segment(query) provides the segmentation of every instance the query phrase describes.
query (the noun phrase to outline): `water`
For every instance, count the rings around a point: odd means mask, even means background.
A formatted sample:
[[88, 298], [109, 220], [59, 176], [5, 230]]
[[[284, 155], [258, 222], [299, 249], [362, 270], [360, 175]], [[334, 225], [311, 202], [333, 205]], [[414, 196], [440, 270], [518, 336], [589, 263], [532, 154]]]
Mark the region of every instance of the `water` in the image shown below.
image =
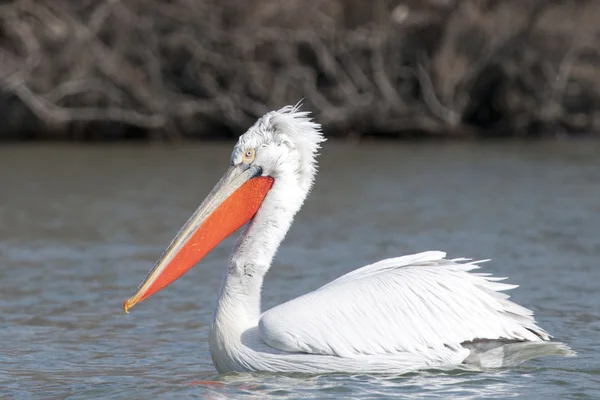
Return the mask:
[[535, 311], [538, 322], [559, 340], [569, 343], [579, 354], [576, 358], [549, 357], [533, 360], [517, 368], [476, 373], [464, 371], [428, 371], [402, 376], [282, 376], [262, 374], [218, 375], [212, 365], [207, 344], [208, 328], [222, 273], [233, 239], [228, 239], [181, 280], [134, 308], [129, 316], [122, 312], [122, 302], [133, 293], [161, 252], [227, 167], [231, 144], [203, 144], [180, 146], [74, 146], [38, 145], [0, 147], [0, 396], [8, 398], [263, 398], [271, 394], [281, 398], [503, 398], [522, 395], [528, 398], [598, 398], [600, 394], [600, 262], [600, 143], [559, 141], [551, 143], [425, 144], [392, 143], [364, 145], [325, 144], [317, 184], [288, 235], [265, 282], [264, 307], [269, 307], [314, 289], [348, 271], [379, 259], [426, 250], [446, 250], [451, 257], [493, 258], [484, 268], [522, 286], [512, 291], [513, 299]]

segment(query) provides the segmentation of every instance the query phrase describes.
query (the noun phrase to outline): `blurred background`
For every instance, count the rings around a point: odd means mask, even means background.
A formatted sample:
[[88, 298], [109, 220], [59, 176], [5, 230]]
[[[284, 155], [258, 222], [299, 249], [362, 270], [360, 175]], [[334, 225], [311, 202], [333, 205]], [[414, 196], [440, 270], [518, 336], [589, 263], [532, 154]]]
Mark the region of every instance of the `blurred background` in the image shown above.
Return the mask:
[[205, 138], [238, 137], [259, 115], [303, 99], [306, 108], [314, 111], [328, 136], [351, 137], [462, 137], [586, 135], [599, 133], [600, 69], [598, 42], [600, 30], [600, 2], [593, 0], [315, 0], [289, 1], [257, 0], [253, 2], [197, 0], [15, 0], [0, 5], [0, 109], [2, 113], [1, 139], [88, 140]]
[[[382, 398], [600, 398], [600, 267], [600, 70], [600, 0], [15, 0], [0, 2], [0, 398], [136, 399], [209, 398]], [[265, 113], [302, 100], [330, 140], [323, 144], [315, 186], [277, 254], [263, 287], [264, 310], [315, 289], [347, 272], [382, 259], [429, 250], [444, 250], [449, 257], [492, 258], [482, 269], [521, 286], [509, 292], [514, 301], [534, 311], [540, 326], [578, 352], [577, 358], [539, 358], [512, 370], [427, 372], [398, 377], [322, 376], [307, 378], [258, 375], [217, 376], [209, 352], [208, 335], [222, 276], [236, 235], [227, 239], [184, 277], [124, 315], [122, 307], [178, 231], [227, 168], [235, 139]]]

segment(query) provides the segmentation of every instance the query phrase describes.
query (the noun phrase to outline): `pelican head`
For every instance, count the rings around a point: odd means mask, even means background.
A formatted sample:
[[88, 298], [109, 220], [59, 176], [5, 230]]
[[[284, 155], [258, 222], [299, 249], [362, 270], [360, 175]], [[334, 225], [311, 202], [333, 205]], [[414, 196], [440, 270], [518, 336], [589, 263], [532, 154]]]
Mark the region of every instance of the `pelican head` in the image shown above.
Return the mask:
[[285, 208], [293, 216], [300, 208], [313, 184], [316, 172], [316, 156], [321, 144], [325, 139], [322, 134], [320, 125], [310, 120], [309, 112], [299, 111], [299, 106], [287, 106], [277, 111], [269, 112], [258, 120], [245, 134], [241, 135], [231, 154], [230, 167], [199, 207], [181, 229], [134, 294], [124, 303], [124, 309], [127, 313], [134, 305], [163, 289], [187, 272], [224, 239], [251, 220], [266, 206]]

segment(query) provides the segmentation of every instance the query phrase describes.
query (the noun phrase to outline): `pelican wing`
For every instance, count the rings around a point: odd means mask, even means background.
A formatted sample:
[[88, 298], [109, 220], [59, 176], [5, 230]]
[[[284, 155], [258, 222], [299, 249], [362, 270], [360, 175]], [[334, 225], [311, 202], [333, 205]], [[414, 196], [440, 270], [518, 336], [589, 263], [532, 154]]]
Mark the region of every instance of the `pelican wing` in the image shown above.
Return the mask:
[[446, 260], [444, 252], [427, 252], [403, 257], [387, 259], [351, 272], [312, 292], [285, 303], [263, 313], [259, 322], [261, 338], [270, 346], [283, 351], [355, 357], [361, 355], [410, 353], [423, 354], [451, 349], [460, 350], [462, 343], [477, 340], [512, 340], [535, 341], [549, 340], [550, 336], [536, 325], [531, 311], [508, 300], [509, 296], [501, 292], [518, 286], [497, 282], [506, 278], [496, 278], [486, 274], [468, 272], [480, 267], [466, 259]]

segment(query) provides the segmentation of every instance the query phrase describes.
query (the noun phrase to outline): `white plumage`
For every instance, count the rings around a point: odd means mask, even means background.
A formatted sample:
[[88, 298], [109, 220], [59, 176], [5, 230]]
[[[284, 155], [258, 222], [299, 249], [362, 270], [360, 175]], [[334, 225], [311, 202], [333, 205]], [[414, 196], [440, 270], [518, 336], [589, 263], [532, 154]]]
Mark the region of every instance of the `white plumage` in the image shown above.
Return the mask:
[[[214, 362], [220, 371], [253, 371], [321, 373], [334, 372], [365, 373], [402, 373], [424, 368], [457, 366], [462, 363], [487, 367], [512, 366], [536, 356], [557, 354], [570, 356], [571, 350], [560, 342], [547, 342], [551, 337], [536, 325], [531, 311], [509, 300], [509, 296], [501, 292], [518, 286], [497, 282], [506, 278], [495, 278], [487, 274], [469, 272], [477, 267], [476, 262], [460, 263], [466, 259], [446, 260], [443, 252], [431, 251], [412, 255], [384, 260], [351, 272], [314, 291], [270, 309], [261, 315], [256, 326], [246, 327], [238, 340], [234, 339], [222, 345], [234, 351], [226, 351], [218, 346], [210, 346]], [[232, 326], [237, 318], [234, 310], [227, 325]], [[532, 350], [533, 343], [539, 345]]]
[[[211, 333], [211, 353], [218, 371], [326, 372], [403, 372], [428, 367], [439, 367], [463, 363], [469, 356], [480, 363], [481, 357], [474, 357], [477, 349], [464, 342], [498, 341], [491, 345], [494, 360], [484, 360], [489, 364], [503, 365], [503, 352], [498, 350], [503, 342], [541, 342], [549, 340], [549, 335], [536, 325], [531, 311], [508, 300], [509, 296], [500, 292], [517, 286], [497, 282], [502, 279], [470, 272], [478, 267], [475, 262], [463, 263], [467, 259], [445, 260], [445, 253], [434, 251], [380, 261], [353, 271], [316, 290], [259, 314], [260, 286], [277, 248], [310, 189], [316, 172], [315, 156], [322, 138], [319, 126], [308, 119], [308, 114], [290, 106], [261, 118], [239, 141], [235, 148], [258, 147], [256, 163], [272, 166], [263, 173], [275, 177], [275, 183], [256, 216], [242, 235], [234, 252], [231, 265], [253, 265], [253, 283], [240, 283], [230, 272], [225, 281]], [[237, 293], [243, 286], [255, 288], [241, 297], [240, 302], [230, 302], [231, 293]], [[283, 142], [287, 152], [282, 156], [277, 153]], [[562, 344], [556, 344], [556, 352], [568, 351]], [[262, 147], [265, 151], [264, 161], [257, 156]]]
[[[247, 171], [253, 168], [262, 176], [273, 178], [273, 184], [254, 216], [242, 233], [229, 261], [210, 332], [210, 351], [218, 372], [241, 371], [297, 372], [401, 373], [423, 368], [456, 366], [462, 364], [487, 367], [513, 365], [539, 355], [558, 354], [573, 354], [565, 344], [549, 341], [550, 336], [536, 324], [531, 311], [509, 300], [504, 291], [515, 287], [487, 274], [471, 272], [480, 267], [466, 259], [446, 260], [443, 252], [433, 251], [384, 260], [355, 270], [309, 293], [261, 313], [260, 300], [263, 279], [279, 246], [312, 186], [316, 172], [316, 155], [323, 138], [319, 125], [310, 120], [307, 113], [289, 106], [264, 116], [240, 138], [232, 153], [230, 170], [222, 182], [236, 182], [236, 169]], [[220, 183], [187, 224], [186, 233], [199, 222], [205, 209], [212, 209], [220, 202], [219, 191], [232, 193]], [[176, 237], [167, 253], [172, 257], [184, 239]], [[165, 268], [160, 259], [146, 286]], [[244, 154], [256, 156], [250, 161], [244, 159]], [[139, 291], [131, 305], [141, 296]]]
[[493, 278], [469, 273], [476, 265], [458, 263], [444, 259], [445, 254], [440, 252], [427, 252], [410, 256], [385, 260], [346, 275], [315, 291], [276, 307], [264, 313], [259, 322], [261, 337], [268, 345], [285, 351], [335, 355], [345, 357], [364, 355], [415, 353], [432, 354], [446, 348], [457, 351], [462, 351], [462, 343], [482, 338], [539, 341], [550, 339], [547, 333], [535, 325], [530, 311], [508, 300], [506, 295], [498, 292], [515, 286], [494, 282]]

